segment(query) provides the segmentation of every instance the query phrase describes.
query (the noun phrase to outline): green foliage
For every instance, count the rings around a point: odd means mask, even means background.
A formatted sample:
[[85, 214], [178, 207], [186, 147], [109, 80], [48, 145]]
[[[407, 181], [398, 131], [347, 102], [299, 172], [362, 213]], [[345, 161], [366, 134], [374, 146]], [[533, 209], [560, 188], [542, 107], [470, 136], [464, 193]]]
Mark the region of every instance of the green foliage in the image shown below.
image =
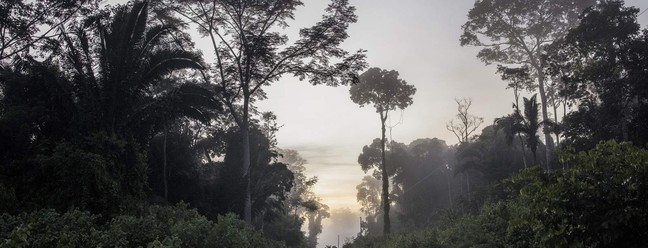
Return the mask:
[[[508, 196], [506, 200], [492, 201], [483, 205], [477, 214], [460, 215], [453, 211], [448, 211], [439, 227], [428, 228], [426, 232], [437, 234], [431, 244], [452, 247], [640, 247], [648, 238], [646, 231], [648, 227], [648, 199], [648, 150], [638, 148], [628, 143], [619, 144], [614, 141], [601, 142], [596, 148], [586, 152], [577, 153], [563, 152], [562, 161], [573, 165], [570, 169], [549, 174], [539, 167], [530, 168], [515, 174], [503, 182]], [[385, 237], [358, 237], [351, 247], [414, 247], [412, 237], [419, 242], [418, 232]]]
[[418, 248], [439, 248], [448, 247], [440, 243], [438, 231], [432, 229], [406, 233], [398, 233], [385, 236], [362, 236], [355, 238], [351, 244], [345, 244], [343, 248], [395, 248], [399, 247]]
[[565, 84], [560, 93], [573, 102], [576, 108], [565, 117], [563, 126], [567, 143], [579, 151], [591, 149], [601, 140], [614, 139], [618, 141], [630, 141], [637, 145], [644, 146], [648, 143], [648, 126], [644, 124], [648, 119], [648, 88], [645, 83], [648, 76], [648, 29], [641, 30], [637, 18], [640, 9], [624, 6], [623, 1], [600, 1], [600, 3], [584, 11], [579, 25], [570, 31], [567, 37], [554, 43], [549, 51], [549, 70]]
[[108, 223], [102, 224], [99, 216], [90, 214], [89, 212], [73, 211], [58, 213], [52, 210], [40, 210], [35, 212], [16, 215], [3, 214], [0, 218], [0, 247], [151, 247], [249, 247], [285, 247], [282, 243], [267, 239], [240, 220], [234, 215], [230, 214], [219, 217], [216, 223], [210, 221], [185, 205], [181, 204], [173, 207], [150, 206], [140, 215], [121, 215], [114, 218]]

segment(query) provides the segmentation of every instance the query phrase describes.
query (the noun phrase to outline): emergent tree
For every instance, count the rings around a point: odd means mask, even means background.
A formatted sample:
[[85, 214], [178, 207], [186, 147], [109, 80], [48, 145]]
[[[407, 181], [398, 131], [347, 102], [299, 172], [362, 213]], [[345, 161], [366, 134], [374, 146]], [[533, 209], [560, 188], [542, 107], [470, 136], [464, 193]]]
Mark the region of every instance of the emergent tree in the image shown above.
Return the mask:
[[356, 22], [355, 8], [349, 5], [348, 0], [332, 0], [321, 20], [311, 27], [299, 30], [300, 38], [290, 45], [287, 35], [279, 31], [288, 26], [288, 21], [294, 18], [295, 8], [303, 4], [300, 0], [270, 0], [248, 1], [216, 0], [189, 0], [187, 1], [163, 1], [158, 6], [167, 13], [174, 13], [180, 16], [180, 20], [197, 25], [199, 32], [210, 40], [215, 58], [213, 74], [210, 80], [222, 91], [221, 97], [241, 131], [242, 159], [242, 177], [246, 183], [244, 211], [244, 219], [249, 224], [252, 220], [252, 205], [250, 191], [250, 119], [249, 114], [253, 101], [265, 98], [262, 87], [277, 81], [284, 75], [293, 75], [302, 80], [308, 78], [312, 84], [324, 84], [334, 86], [357, 80], [356, 72], [365, 69], [364, 50], [352, 54], [340, 48], [340, 44], [348, 37], [347, 29], [350, 24]]
[[[468, 20], [462, 27], [464, 32], [461, 37], [461, 45], [484, 47], [476, 56], [487, 64], [498, 63], [509, 65], [528, 65], [537, 80], [542, 110], [542, 117], [544, 121], [548, 120], [546, 86], [547, 77], [543, 71], [545, 67], [543, 56], [545, 48], [555, 40], [565, 36], [570, 28], [577, 24], [577, 19], [582, 10], [596, 3], [596, 0], [540, 0], [536, 1], [514, 0], [478, 0], [468, 14]], [[551, 152], [553, 148], [553, 144], [550, 132], [545, 128], [546, 154], [547, 165], [551, 160]], [[547, 166], [548, 171], [552, 168]]]
[[350, 89], [351, 100], [362, 107], [369, 104], [373, 104], [380, 116], [381, 126], [381, 155], [382, 159], [381, 168], [382, 176], [384, 219], [384, 234], [390, 233], [390, 227], [389, 210], [390, 206], [389, 199], [389, 180], [385, 158], [385, 142], [386, 121], [389, 115], [389, 111], [394, 110], [398, 108], [402, 110], [413, 103], [412, 96], [416, 93], [416, 88], [405, 81], [399, 78], [399, 74], [396, 70], [389, 71], [378, 68], [371, 68], [360, 76], [360, 82], [353, 85]]

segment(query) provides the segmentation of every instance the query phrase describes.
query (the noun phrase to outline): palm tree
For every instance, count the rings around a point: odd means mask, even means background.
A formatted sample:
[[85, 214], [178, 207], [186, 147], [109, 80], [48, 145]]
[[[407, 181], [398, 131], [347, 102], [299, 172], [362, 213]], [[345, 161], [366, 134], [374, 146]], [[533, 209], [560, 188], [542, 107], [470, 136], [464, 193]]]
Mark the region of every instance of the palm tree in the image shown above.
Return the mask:
[[540, 141], [537, 133], [538, 129], [542, 126], [544, 122], [541, 122], [539, 118], [539, 107], [538, 103], [536, 99], [537, 94], [534, 94], [530, 99], [523, 98], [524, 106], [524, 112], [523, 117], [518, 111], [514, 114], [518, 116], [516, 118], [521, 120], [519, 132], [525, 135], [527, 139], [526, 142], [527, 147], [531, 150], [534, 159], [534, 163], [538, 162], [537, 161], [537, 147]]
[[504, 132], [506, 140], [508, 145], [512, 144], [516, 135], [518, 137], [522, 150], [522, 156], [524, 167], [527, 168], [526, 149], [524, 140], [522, 136], [522, 132], [524, 119], [520, 113], [519, 109], [517, 104], [513, 104], [514, 113], [500, 118], [496, 118], [494, 122], [495, 126], [495, 131], [496, 133], [501, 130]]
[[[88, 18], [83, 26], [75, 28], [74, 36], [62, 31], [62, 36], [68, 49], [67, 57], [75, 78], [79, 106], [83, 111], [88, 132], [105, 132], [113, 137], [135, 137], [140, 144], [145, 144], [156, 133], [163, 132], [166, 141], [166, 131], [169, 125], [180, 118], [186, 117], [208, 123], [214, 114], [220, 110], [219, 102], [214, 99], [214, 92], [203, 85], [195, 83], [179, 83], [178, 77], [171, 79], [175, 72], [187, 69], [203, 69], [200, 53], [187, 51], [173, 35], [178, 30], [172, 25], [150, 25], [147, 1], [133, 3], [132, 7], [126, 6], [119, 7], [107, 25], [102, 22], [102, 18], [97, 16]], [[167, 191], [166, 172], [166, 142], [164, 142], [163, 161], [165, 196]], [[94, 31], [95, 36], [88, 35], [88, 31]]]
[[[523, 157], [525, 168], [527, 167], [525, 146], [530, 149], [533, 155], [534, 163], [537, 163], [537, 147], [540, 142], [539, 137], [537, 134], [537, 130], [546, 122], [539, 121], [539, 106], [537, 100], [536, 101], [537, 94], [535, 94], [530, 98], [523, 97], [524, 109], [523, 115], [519, 110], [518, 106], [514, 103], [514, 113], [504, 117], [495, 119], [496, 131], [503, 130], [505, 133], [508, 143], [511, 144], [515, 135], [517, 135], [521, 143], [523, 151]], [[526, 141], [523, 140], [522, 136], [526, 137]]]
[[[100, 18], [88, 18], [89, 25], [96, 33], [97, 44], [92, 44], [85, 27], [77, 28], [75, 33], [77, 40], [73, 40], [68, 34], [63, 34], [69, 49], [68, 59], [75, 71], [81, 101], [95, 108], [100, 113], [97, 119], [99, 125], [111, 134], [137, 132], [144, 128], [141, 124], [147, 123], [141, 116], [151, 116], [151, 114], [141, 112], [153, 109], [152, 104], [169, 104], [168, 100], [162, 101], [165, 95], [173, 94], [177, 96], [180, 91], [169, 86], [172, 82], [164, 79], [175, 72], [184, 69], [203, 69], [200, 54], [181, 49], [171, 41], [176, 28], [170, 25], [157, 25], [149, 26], [148, 15], [148, 2], [137, 2], [130, 8], [123, 6], [119, 7], [109, 25], [103, 25]], [[168, 88], [167, 92], [153, 92], [155, 88]], [[93, 47], [97, 52], [93, 53]]]

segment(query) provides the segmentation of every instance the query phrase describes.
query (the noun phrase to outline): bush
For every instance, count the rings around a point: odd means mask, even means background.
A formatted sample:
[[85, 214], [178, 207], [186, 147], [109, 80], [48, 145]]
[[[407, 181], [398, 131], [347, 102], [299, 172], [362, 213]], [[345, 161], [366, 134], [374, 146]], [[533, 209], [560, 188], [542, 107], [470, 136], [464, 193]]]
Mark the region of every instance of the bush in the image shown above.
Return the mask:
[[433, 229], [429, 229], [425, 230], [409, 233], [397, 233], [386, 236], [361, 236], [354, 239], [352, 244], [345, 244], [343, 248], [390, 248], [395, 247], [422, 248], [436, 248], [447, 247], [440, 243], [437, 231]]
[[53, 210], [43, 210], [15, 215], [3, 214], [0, 218], [0, 248], [11, 247], [156, 247], [243, 247], [285, 247], [282, 243], [267, 239], [240, 220], [234, 215], [230, 214], [218, 217], [218, 222], [214, 223], [199, 215], [196, 210], [190, 209], [184, 203], [172, 207], [150, 206], [144, 214], [138, 215], [118, 215], [109, 222], [101, 224], [99, 216], [90, 214], [89, 212], [73, 211], [58, 213]]

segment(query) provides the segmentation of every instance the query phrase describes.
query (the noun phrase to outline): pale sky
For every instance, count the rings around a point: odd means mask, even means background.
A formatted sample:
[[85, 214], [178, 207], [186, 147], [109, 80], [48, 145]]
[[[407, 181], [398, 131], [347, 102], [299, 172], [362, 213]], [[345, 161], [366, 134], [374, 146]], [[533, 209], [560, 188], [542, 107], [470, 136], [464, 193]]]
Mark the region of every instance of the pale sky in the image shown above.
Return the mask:
[[[455, 98], [468, 97], [473, 99], [472, 113], [485, 119], [483, 126], [488, 125], [495, 119], [511, 112], [512, 92], [505, 90], [505, 85], [495, 73], [495, 66], [486, 66], [475, 57], [478, 49], [460, 46], [461, 25], [467, 20], [466, 16], [475, 0], [350, 0], [351, 4], [357, 7], [358, 22], [350, 27], [348, 40], [342, 46], [350, 52], [362, 48], [367, 51], [369, 66], [400, 71], [400, 77], [417, 88], [414, 103], [402, 113], [402, 123], [392, 129], [392, 139], [405, 144], [419, 138], [440, 138], [451, 144], [456, 143], [456, 137], [445, 129], [445, 123], [452, 119], [456, 113]], [[313, 189], [331, 209], [346, 208], [358, 211], [355, 186], [359, 184], [364, 174], [357, 163], [357, 158], [363, 146], [380, 136], [380, 124], [378, 114], [370, 107], [361, 108], [349, 99], [348, 87], [313, 86], [290, 77], [285, 77], [280, 81], [265, 89], [269, 98], [257, 104], [260, 110], [274, 112], [278, 117], [278, 123], [283, 126], [277, 134], [279, 147], [297, 150], [307, 161], [307, 174], [319, 177], [319, 181]], [[305, 0], [305, 5], [296, 10], [296, 19], [287, 32], [296, 32], [296, 28], [309, 26], [318, 20], [329, 0]], [[335, 230], [327, 229], [330, 223], [326, 223], [324, 232], [321, 236], [320, 245], [335, 244]], [[625, 6], [637, 6], [642, 10], [648, 6], [648, 0], [627, 0]], [[398, 111], [393, 114], [391, 121], [394, 125], [399, 122], [402, 112]], [[648, 23], [648, 12], [639, 18], [644, 29]], [[355, 233], [341, 233], [341, 240], [350, 235], [355, 235]]]

